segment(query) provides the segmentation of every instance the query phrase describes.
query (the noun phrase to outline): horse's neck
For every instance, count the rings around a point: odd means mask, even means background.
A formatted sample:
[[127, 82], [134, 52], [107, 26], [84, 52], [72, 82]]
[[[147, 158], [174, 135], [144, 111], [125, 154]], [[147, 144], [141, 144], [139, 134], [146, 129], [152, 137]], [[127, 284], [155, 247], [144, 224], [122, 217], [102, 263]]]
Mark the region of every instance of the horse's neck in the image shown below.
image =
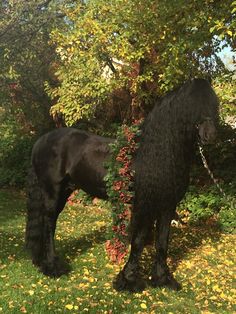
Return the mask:
[[150, 130], [150, 134], [154, 136], [163, 132], [163, 135], [168, 133], [172, 133], [172, 137], [175, 137], [178, 141], [178, 143], [184, 141], [195, 142], [195, 128], [196, 128], [195, 124], [192, 120], [192, 116], [186, 116], [185, 112], [181, 112], [180, 108], [171, 108], [170, 106], [166, 106], [163, 108], [154, 108], [153, 112], [147, 119], [146, 127]]

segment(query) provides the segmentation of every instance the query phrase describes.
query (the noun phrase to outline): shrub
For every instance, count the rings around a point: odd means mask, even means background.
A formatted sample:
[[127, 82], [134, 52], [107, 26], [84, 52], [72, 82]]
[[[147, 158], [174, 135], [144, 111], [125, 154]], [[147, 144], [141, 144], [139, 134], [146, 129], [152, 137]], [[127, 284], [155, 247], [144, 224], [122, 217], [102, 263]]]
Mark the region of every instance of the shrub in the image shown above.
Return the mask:
[[195, 186], [191, 186], [183, 201], [179, 205], [178, 209], [182, 215], [187, 213], [189, 217], [189, 222], [195, 224], [201, 223], [205, 221], [209, 218], [214, 216], [217, 220], [221, 228], [224, 232], [233, 233], [236, 231], [236, 204], [234, 195], [235, 191], [235, 186], [226, 187], [226, 185], [222, 186], [222, 187], [226, 194], [223, 196], [213, 184], [212, 186], [204, 187], [199, 189]]
[[30, 156], [33, 143], [35, 139], [30, 135], [26, 134], [21, 131], [16, 123], [13, 119], [9, 118], [0, 124], [0, 186], [12, 186], [23, 187], [24, 185], [27, 172], [30, 162]]
[[[221, 229], [225, 232], [232, 233], [236, 233], [236, 212], [235, 201], [234, 203], [234, 207], [229, 208], [227, 205], [222, 207], [220, 212], [219, 213], [219, 222]], [[227, 202], [226, 204], [228, 204]]]
[[[22, 187], [24, 186], [28, 168], [30, 163], [30, 156], [33, 140], [32, 142], [32, 138], [27, 137], [24, 137], [14, 140], [9, 147], [1, 154], [0, 159], [0, 186], [13, 186]], [[4, 146], [6, 143], [1, 142], [0, 146]]]

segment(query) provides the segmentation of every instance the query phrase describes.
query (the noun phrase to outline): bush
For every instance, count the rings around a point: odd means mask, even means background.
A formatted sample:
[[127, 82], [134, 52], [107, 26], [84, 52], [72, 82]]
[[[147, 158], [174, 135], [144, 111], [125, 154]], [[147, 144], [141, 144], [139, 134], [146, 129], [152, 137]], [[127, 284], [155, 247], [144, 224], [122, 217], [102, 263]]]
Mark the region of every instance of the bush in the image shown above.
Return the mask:
[[21, 131], [14, 120], [9, 118], [0, 124], [0, 187], [6, 186], [10, 186], [23, 187], [25, 183], [25, 179], [30, 162], [31, 149], [35, 140], [31, 135], [25, 134]]
[[221, 227], [222, 230], [229, 233], [236, 233], [236, 209], [235, 204], [234, 202], [234, 207], [230, 208], [227, 207], [229, 206], [223, 206], [220, 212], [219, 213], [219, 223]]
[[194, 224], [198, 224], [204, 222], [211, 217], [215, 217], [218, 221], [219, 225], [224, 232], [235, 233], [236, 229], [236, 204], [234, 195], [235, 187], [234, 185], [227, 187], [226, 185], [222, 187], [226, 194], [227, 195], [223, 196], [214, 185], [206, 187], [198, 188], [195, 186], [190, 186], [189, 192], [187, 193], [185, 198], [180, 204], [178, 208], [180, 215], [186, 215], [186, 211], [189, 218], [189, 222]]
[[209, 166], [214, 176], [223, 190], [226, 196], [222, 195], [204, 168], [199, 154], [197, 157], [195, 165], [194, 165], [191, 177], [191, 184], [189, 190], [185, 198], [179, 206], [179, 210], [186, 214], [186, 209], [191, 223], [198, 223], [207, 219], [213, 216], [217, 218], [222, 230], [230, 233], [235, 232], [236, 222], [236, 202], [235, 198], [236, 184], [236, 165], [235, 161], [236, 157], [236, 130], [221, 121], [218, 133], [217, 141], [214, 145], [210, 145], [204, 148], [204, 155], [205, 155]]
[[199, 192], [193, 187], [191, 187], [191, 191], [187, 193], [186, 197], [185, 198], [182, 202], [179, 207], [180, 211], [184, 209], [188, 211], [189, 213], [190, 222], [195, 222], [195, 223], [201, 220], [204, 220], [208, 218], [214, 214], [214, 210], [215, 212], [219, 207], [220, 198], [216, 196], [210, 192], [205, 191]]
[[[13, 186], [22, 187], [24, 186], [28, 168], [29, 168], [30, 160], [31, 149], [33, 144], [32, 138], [27, 137], [23, 137], [16, 140], [1, 154], [0, 161], [0, 186]], [[5, 143], [1, 142], [0, 146], [4, 146]]]

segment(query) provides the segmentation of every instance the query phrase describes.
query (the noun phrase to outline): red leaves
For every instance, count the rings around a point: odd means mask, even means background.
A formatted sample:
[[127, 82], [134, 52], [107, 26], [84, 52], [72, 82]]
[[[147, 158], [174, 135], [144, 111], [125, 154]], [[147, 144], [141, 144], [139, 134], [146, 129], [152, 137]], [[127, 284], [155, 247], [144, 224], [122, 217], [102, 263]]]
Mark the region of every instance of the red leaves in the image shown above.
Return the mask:
[[129, 221], [130, 221], [131, 216], [131, 212], [130, 209], [127, 208], [127, 209], [120, 214], [118, 215], [119, 219], [123, 219]]
[[119, 191], [125, 188], [125, 182], [120, 180], [121, 181], [115, 181], [113, 184], [113, 190], [115, 191]]
[[106, 250], [109, 257], [111, 261], [116, 263], [119, 264], [121, 263], [126, 255], [128, 250], [125, 244], [120, 241], [119, 239], [115, 238], [114, 237], [113, 241], [108, 240], [105, 245]]
[[[123, 259], [127, 253], [128, 249], [127, 250], [128, 237], [127, 226], [129, 223], [131, 215], [131, 205], [133, 197], [132, 185], [133, 185], [134, 172], [132, 169], [132, 158], [138, 147], [136, 140], [137, 133], [139, 132], [139, 126], [142, 121], [136, 121], [136, 124], [130, 127], [124, 125], [118, 133], [119, 136], [116, 143], [117, 146], [113, 147], [113, 151], [118, 155], [113, 158], [114, 162], [109, 170], [112, 174], [109, 179], [111, 183], [109, 186], [112, 191], [110, 200], [114, 203], [113, 210], [113, 224], [112, 229], [114, 236], [112, 240], [107, 241], [106, 246], [106, 250], [111, 260], [119, 264]], [[117, 199], [119, 199], [120, 203], [117, 203]], [[122, 143], [122, 147], [118, 146]]]
[[67, 200], [67, 201], [70, 206], [74, 206], [79, 203], [80, 203], [80, 201], [78, 197], [78, 191], [74, 191], [69, 197]]
[[119, 152], [116, 158], [116, 161], [120, 162], [124, 163], [123, 162], [127, 161], [127, 155], [129, 151], [129, 147], [127, 146], [123, 147], [122, 147]]
[[128, 233], [126, 231], [126, 226], [123, 222], [123, 224], [119, 224], [119, 226], [113, 226], [112, 229], [115, 233], [118, 233], [123, 236], [127, 237], [128, 235]]

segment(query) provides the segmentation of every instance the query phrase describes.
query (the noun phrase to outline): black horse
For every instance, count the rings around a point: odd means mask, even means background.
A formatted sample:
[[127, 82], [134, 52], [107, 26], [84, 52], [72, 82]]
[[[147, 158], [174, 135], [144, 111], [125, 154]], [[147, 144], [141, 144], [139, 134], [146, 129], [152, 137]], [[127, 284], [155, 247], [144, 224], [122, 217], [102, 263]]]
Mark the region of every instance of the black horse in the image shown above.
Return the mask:
[[[165, 286], [177, 290], [181, 287], [170, 273], [166, 262], [170, 224], [175, 212], [176, 206], [182, 199], [188, 187], [190, 167], [198, 139], [199, 137], [203, 143], [209, 143], [214, 139], [218, 120], [218, 100], [209, 82], [203, 79], [194, 79], [187, 82], [180, 88], [171, 92], [158, 101], [144, 123], [139, 147], [134, 161], [135, 175], [135, 181], [134, 185], [135, 193], [131, 221], [132, 225], [131, 246], [131, 252], [127, 263], [114, 282], [114, 287], [118, 290], [140, 291], [146, 286], [139, 273], [139, 260], [148, 234], [155, 224], [156, 242], [155, 240], [156, 254], [152, 272], [152, 286]], [[54, 237], [57, 219], [72, 191], [79, 188], [93, 196], [106, 198], [106, 187], [103, 179], [106, 173], [104, 162], [109, 156], [109, 145], [113, 140], [71, 128], [61, 128], [53, 131], [43, 136], [35, 143], [32, 153], [32, 167], [29, 176], [29, 186], [28, 215], [26, 230], [26, 245], [31, 251], [33, 263], [39, 267], [43, 273], [55, 277], [63, 274], [64, 270], [55, 254]]]

